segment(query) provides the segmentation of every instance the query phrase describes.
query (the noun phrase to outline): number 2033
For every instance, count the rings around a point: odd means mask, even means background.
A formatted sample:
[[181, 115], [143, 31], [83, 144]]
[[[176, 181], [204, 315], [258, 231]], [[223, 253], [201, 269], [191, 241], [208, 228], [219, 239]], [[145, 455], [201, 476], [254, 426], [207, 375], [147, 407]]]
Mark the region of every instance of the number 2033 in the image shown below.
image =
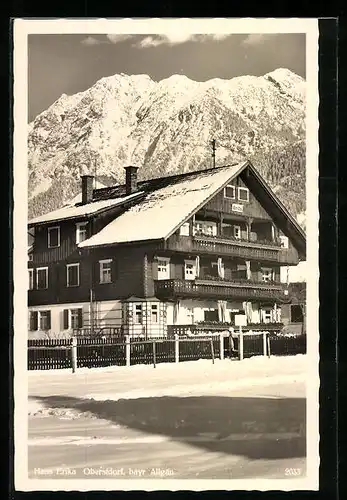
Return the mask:
[[299, 468], [286, 468], [285, 471], [285, 475], [288, 476], [297, 476], [301, 475], [302, 470]]

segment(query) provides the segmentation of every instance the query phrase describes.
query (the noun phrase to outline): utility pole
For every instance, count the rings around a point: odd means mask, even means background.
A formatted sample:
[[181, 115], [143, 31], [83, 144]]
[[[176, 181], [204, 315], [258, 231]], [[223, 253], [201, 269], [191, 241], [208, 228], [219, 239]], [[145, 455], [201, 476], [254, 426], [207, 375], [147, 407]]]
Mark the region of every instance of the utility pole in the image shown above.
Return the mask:
[[216, 150], [216, 141], [214, 138], [211, 143], [212, 147], [212, 154], [213, 168], [215, 168], [215, 164]]

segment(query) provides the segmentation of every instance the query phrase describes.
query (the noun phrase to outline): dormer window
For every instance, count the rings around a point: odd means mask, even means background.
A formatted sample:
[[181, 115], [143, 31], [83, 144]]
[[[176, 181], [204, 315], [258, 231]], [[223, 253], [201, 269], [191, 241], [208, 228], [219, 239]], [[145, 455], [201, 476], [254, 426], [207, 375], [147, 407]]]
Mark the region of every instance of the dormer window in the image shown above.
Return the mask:
[[235, 185], [227, 185], [224, 189], [224, 197], [230, 199], [235, 199], [236, 195]]
[[48, 230], [48, 248], [55, 248], [60, 246], [60, 228], [59, 226], [55, 226], [53, 227], [49, 227]]
[[248, 202], [249, 200], [249, 192], [248, 188], [240, 187], [238, 189], [238, 200]]
[[87, 239], [87, 222], [78, 222], [80, 223], [76, 223], [76, 244], [78, 244], [82, 242]]

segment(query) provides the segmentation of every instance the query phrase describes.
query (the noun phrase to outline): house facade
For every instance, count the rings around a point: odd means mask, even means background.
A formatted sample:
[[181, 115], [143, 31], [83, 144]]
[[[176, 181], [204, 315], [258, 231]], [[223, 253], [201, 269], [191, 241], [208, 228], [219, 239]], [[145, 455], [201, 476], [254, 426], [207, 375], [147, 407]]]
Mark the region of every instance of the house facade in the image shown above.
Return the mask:
[[281, 267], [294, 266], [305, 259], [305, 235], [250, 162], [139, 182], [136, 167], [126, 167], [125, 185], [93, 190], [93, 177], [82, 177], [82, 201], [29, 221], [28, 230], [32, 238], [28, 263], [29, 283], [28, 300], [30, 332], [64, 332], [68, 335], [76, 329], [97, 331], [107, 327], [120, 328], [124, 334], [149, 337], [166, 336], [172, 327], [217, 324], [235, 324], [235, 315], [245, 314], [248, 325], [281, 324], [289, 320], [285, 314], [291, 301], [289, 287], [280, 281]]

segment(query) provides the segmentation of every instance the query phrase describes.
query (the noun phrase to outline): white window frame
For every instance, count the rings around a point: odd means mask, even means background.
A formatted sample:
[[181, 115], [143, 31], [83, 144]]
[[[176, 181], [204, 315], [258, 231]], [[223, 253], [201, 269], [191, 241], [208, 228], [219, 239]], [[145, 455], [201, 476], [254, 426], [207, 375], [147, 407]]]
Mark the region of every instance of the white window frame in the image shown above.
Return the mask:
[[[153, 323], [154, 324], [159, 323], [159, 308], [158, 304], [152, 304], [151, 307], [151, 323]], [[153, 319], [155, 314], [156, 314], [156, 319]]]
[[[112, 265], [113, 259], [111, 258], [107, 259], [105, 259], [99, 260], [99, 283], [102, 284], [107, 284], [112, 283]], [[103, 268], [104, 264], [110, 264], [110, 268], [106, 270], [108, 271], [109, 270], [110, 271], [109, 276], [109, 280], [104, 280], [105, 276], [103, 273], [103, 271], [105, 271], [104, 266]]]
[[185, 236], [189, 236], [190, 230], [190, 223], [188, 222], [184, 222], [180, 227], [180, 233], [178, 234]]
[[[87, 239], [87, 229], [86, 227], [88, 223], [87, 221], [83, 221], [85, 222], [80, 222], [76, 223], [76, 244], [78, 244]], [[80, 237], [81, 232], [85, 233], [85, 239], [81, 240]], [[83, 231], [81, 231], [81, 228], [83, 228]]]
[[279, 238], [281, 242], [281, 248], [288, 249], [289, 247], [289, 239], [288, 237], [284, 235], [280, 235]]
[[[208, 236], [216, 236], [217, 232], [217, 224], [213, 222], [209, 222], [207, 221], [203, 223], [203, 234], [207, 235]], [[212, 229], [211, 234], [208, 233], [208, 229]]]
[[[157, 257], [157, 279], [159, 280], [163, 280], [170, 279], [170, 258], [168, 257]], [[159, 263], [161, 262], [165, 262], [165, 266]], [[166, 268], [166, 274], [164, 274], [164, 267]], [[163, 270], [159, 269], [162, 266]]]
[[[211, 221], [196, 221], [193, 226], [193, 235], [199, 234], [209, 236], [216, 236], [217, 234], [217, 224]], [[211, 228], [212, 230], [210, 234], [208, 232], [207, 228]]]
[[[60, 226], [58, 225], [59, 226], [54, 226], [48, 227], [48, 248], [56, 248], [60, 247]], [[57, 229], [58, 231], [58, 244], [56, 245], [51, 245], [50, 238], [50, 232], [51, 230], [55, 230]]]
[[[184, 279], [187, 280], [191, 281], [196, 279], [196, 261], [194, 260], [185, 260], [184, 263]], [[193, 270], [192, 274], [191, 274], [192, 277], [186, 277], [190, 275], [187, 275], [187, 270], [188, 266], [192, 266], [192, 270]]]
[[261, 268], [262, 277], [262, 281], [265, 282], [273, 281], [274, 277], [274, 272], [273, 268]]
[[[236, 199], [236, 189], [235, 185], [229, 184], [226, 187], [225, 185], [224, 192], [224, 198], [234, 200]], [[233, 189], [233, 197], [227, 196], [226, 192], [228, 187]]]
[[[249, 189], [245, 187], [238, 187], [238, 200], [244, 202], [249, 202]], [[247, 199], [244, 199], [240, 197], [240, 192], [242, 192], [243, 190], [246, 194], [247, 192]]]
[[[80, 286], [80, 263], [71, 263], [66, 265], [66, 286], [70, 288], [76, 287]], [[77, 267], [78, 271], [77, 276], [77, 284], [69, 284], [69, 269], [73, 267]]]
[[43, 310], [37, 311], [38, 313], [38, 322], [37, 320], [38, 331], [48, 331], [48, 329], [41, 328], [41, 321], [43, 313], [49, 313], [50, 315], [50, 319], [52, 322], [52, 317], [51, 310], [45, 309], [47, 310]]
[[[36, 286], [37, 290], [43, 290], [48, 289], [48, 284], [49, 286], [48, 279], [48, 267], [40, 267], [36, 268]], [[42, 288], [37, 285], [39, 285], [38, 274], [39, 271], [43, 271], [43, 269], [46, 273], [46, 287]]]
[[[194, 235], [198, 234], [196, 233], [203, 234], [203, 221], [195, 221], [193, 225], [193, 235]], [[200, 228], [197, 227], [200, 226]]]
[[34, 288], [34, 270], [33, 268], [29, 268], [28, 271], [28, 290], [33, 290]]
[[[77, 326], [73, 326], [73, 316], [72, 311], [82, 311], [82, 315], [83, 313], [83, 308], [79, 307], [80, 308], [73, 308], [68, 310], [69, 312], [68, 316], [69, 318], [69, 329], [76, 329], [79, 327]], [[77, 322], [78, 324], [79, 313], [77, 312]]]
[[[271, 323], [273, 320], [273, 309], [268, 309], [262, 309], [263, 321], [265, 323]], [[267, 316], [269, 317], [266, 317]]]
[[[241, 230], [241, 226], [237, 225], [234, 225], [233, 228], [233, 235], [235, 239], [241, 240], [241, 234], [242, 236]], [[237, 235], [238, 233], [238, 237]]]
[[[134, 323], [137, 325], [143, 325], [144, 315], [143, 307], [142, 304], [135, 304], [134, 307]], [[141, 321], [137, 321], [137, 316], [140, 311], [140, 317]]]

